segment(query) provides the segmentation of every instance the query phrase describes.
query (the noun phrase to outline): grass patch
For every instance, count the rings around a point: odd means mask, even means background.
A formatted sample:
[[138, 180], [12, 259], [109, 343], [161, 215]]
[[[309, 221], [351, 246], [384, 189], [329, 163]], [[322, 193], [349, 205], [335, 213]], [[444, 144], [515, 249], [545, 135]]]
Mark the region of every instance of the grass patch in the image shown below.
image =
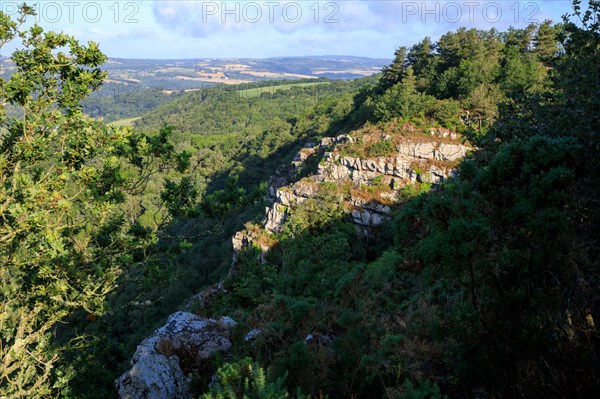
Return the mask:
[[240, 90], [239, 93], [239, 97], [250, 98], [257, 97], [264, 93], [275, 94], [279, 90], [287, 90], [293, 87], [306, 87], [319, 85], [325, 84], [329, 84], [329, 82], [309, 82], [305, 83], [286, 84], [280, 85], [273, 85], [262, 87]]
[[109, 126], [122, 127], [132, 127], [134, 122], [140, 119], [141, 117], [142, 116], [137, 116], [139, 117], [136, 117], [124, 119], [119, 120], [108, 123]]

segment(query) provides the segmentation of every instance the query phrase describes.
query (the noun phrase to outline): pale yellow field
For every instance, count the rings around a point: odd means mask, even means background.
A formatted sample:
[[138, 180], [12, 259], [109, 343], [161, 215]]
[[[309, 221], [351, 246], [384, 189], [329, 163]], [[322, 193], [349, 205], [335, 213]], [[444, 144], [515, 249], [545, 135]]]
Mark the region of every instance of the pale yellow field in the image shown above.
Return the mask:
[[377, 68], [370, 68], [368, 69], [359, 69], [337, 70], [314, 70], [313, 73], [318, 75], [321, 74], [353, 74], [365, 76], [369, 76], [377, 73], [381, 70]]
[[240, 71], [244, 71], [250, 69], [251, 67], [247, 65], [241, 64], [224, 64], [223, 67], [224, 68], [228, 70]]
[[108, 123], [108, 125], [118, 127], [131, 127], [135, 121], [141, 118], [142, 117], [133, 117], [135, 118], [131, 118], [114, 121], [110, 123]]
[[315, 78], [315, 77], [311, 75], [307, 75], [288, 73], [263, 72], [253, 71], [245, 71], [244, 74], [261, 77], [278, 78], [285, 77], [306, 78]]
[[190, 81], [207, 82], [215, 83], [236, 84], [249, 82], [249, 80], [244, 80], [228, 78], [224, 76], [220, 76], [216, 75], [211, 78], [207, 77], [212, 75], [208, 74], [205, 74], [206, 77], [197, 77], [197, 78], [182, 76], [176, 76], [175, 79]]

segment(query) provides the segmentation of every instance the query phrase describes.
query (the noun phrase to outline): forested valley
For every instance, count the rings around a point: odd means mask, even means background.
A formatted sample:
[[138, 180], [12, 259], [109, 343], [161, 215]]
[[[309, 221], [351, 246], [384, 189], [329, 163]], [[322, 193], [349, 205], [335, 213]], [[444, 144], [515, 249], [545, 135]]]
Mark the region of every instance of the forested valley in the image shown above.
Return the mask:
[[[107, 98], [89, 100], [107, 77], [101, 66], [108, 60], [97, 43], [82, 44], [67, 34], [20, 27], [34, 11], [25, 5], [16, 21], [0, 11], [0, 46], [20, 38], [24, 45], [11, 55], [17, 70], [0, 83], [0, 398], [239, 398], [430, 398], [597, 397], [600, 386], [600, 264], [600, 183], [598, 175], [600, 144], [600, 2], [590, 0], [585, 9], [578, 0], [563, 21], [548, 21], [508, 31], [461, 29], [396, 50], [393, 62], [375, 76], [350, 80], [311, 79], [251, 83], [169, 94], [153, 90], [134, 95], [130, 103], [117, 106]], [[134, 364], [152, 333], [164, 334], [151, 349], [176, 372], [172, 388], [159, 372], [152, 386], [135, 386]], [[170, 324], [183, 314], [203, 327], [214, 341], [202, 345], [163, 339]], [[135, 117], [132, 127], [107, 122]]]

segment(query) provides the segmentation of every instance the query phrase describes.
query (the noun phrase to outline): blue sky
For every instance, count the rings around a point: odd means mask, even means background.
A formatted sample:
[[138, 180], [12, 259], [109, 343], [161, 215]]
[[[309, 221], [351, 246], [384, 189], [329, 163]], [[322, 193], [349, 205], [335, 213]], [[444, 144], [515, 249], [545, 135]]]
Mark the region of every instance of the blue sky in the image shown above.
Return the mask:
[[[562, 15], [570, 11], [572, 2], [563, 0], [535, 1], [502, 0], [498, 1], [386, 1], [382, 0], [294, 1], [244, 1], [156, 0], [134, 1], [101, 0], [93, 1], [69, 0], [62, 1], [38, 0], [34, 2], [38, 11], [37, 22], [46, 29], [66, 32], [85, 42], [89, 40], [99, 42], [102, 50], [111, 57], [132, 58], [202, 58], [241, 57], [257, 58], [283, 56], [322, 55], [351, 55], [381, 58], [391, 58], [395, 49], [402, 45], [410, 46], [426, 36], [436, 39], [446, 32], [462, 26], [489, 29], [494, 27], [502, 31], [510, 26], [522, 27], [531, 22], [541, 22], [546, 19], [560, 21]], [[18, 1], [0, 0], [0, 10], [14, 15]], [[10, 45], [1, 50], [6, 55], [12, 50]]]

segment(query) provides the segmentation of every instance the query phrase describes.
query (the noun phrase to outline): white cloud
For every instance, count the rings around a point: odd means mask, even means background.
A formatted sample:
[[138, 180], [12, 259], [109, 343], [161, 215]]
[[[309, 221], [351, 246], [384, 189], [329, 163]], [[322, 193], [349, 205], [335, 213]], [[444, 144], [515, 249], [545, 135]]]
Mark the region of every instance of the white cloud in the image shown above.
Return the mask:
[[463, 26], [470, 28], [506, 30], [510, 25], [523, 26], [531, 19], [543, 20], [549, 18], [559, 21], [561, 15], [570, 10], [570, 0], [534, 1], [490, 1], [470, 0], [452, 1], [348, 0], [255, 0], [156, 0], [135, 2], [119, 2], [118, 14], [112, 2], [100, 2], [103, 17], [96, 23], [90, 23], [83, 18], [83, 3], [73, 10], [74, 22], [70, 22], [69, 10], [65, 8], [59, 21], [50, 24], [52, 8], [43, 11], [40, 18], [43, 26], [51, 30], [64, 30], [74, 35], [83, 42], [90, 40], [100, 42], [101, 48], [110, 56], [156, 58], [263, 56], [323, 54], [340, 54], [391, 57], [394, 50], [401, 45], [410, 46], [428, 35], [435, 41], [443, 34]]

